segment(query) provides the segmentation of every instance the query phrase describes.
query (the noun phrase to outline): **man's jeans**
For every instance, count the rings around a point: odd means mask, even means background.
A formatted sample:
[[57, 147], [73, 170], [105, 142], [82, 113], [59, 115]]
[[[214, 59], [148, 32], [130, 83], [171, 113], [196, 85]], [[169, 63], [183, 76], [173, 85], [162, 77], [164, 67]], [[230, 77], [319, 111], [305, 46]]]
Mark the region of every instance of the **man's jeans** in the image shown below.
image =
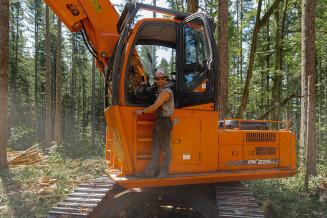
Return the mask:
[[154, 175], [158, 169], [159, 162], [160, 158], [160, 150], [164, 151], [164, 156], [162, 166], [160, 167], [160, 171], [161, 175], [162, 173], [167, 175], [169, 170], [169, 167], [171, 159], [171, 134], [173, 126], [173, 124], [170, 118], [171, 117], [162, 118], [164, 117], [156, 116], [156, 120], [155, 120], [153, 132], [152, 151], [152, 158], [149, 164], [146, 169], [146, 173], [147, 172]]

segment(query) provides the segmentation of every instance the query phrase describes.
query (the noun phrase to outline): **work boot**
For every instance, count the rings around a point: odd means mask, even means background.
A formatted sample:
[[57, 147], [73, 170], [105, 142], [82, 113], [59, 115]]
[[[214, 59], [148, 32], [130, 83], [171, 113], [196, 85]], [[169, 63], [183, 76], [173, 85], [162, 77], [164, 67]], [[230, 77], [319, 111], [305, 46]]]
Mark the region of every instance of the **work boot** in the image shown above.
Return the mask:
[[144, 172], [136, 174], [136, 177], [141, 178], [152, 178], [156, 176], [153, 174], [148, 173]]
[[135, 175], [137, 176], [135, 177], [144, 178], [151, 178], [156, 177], [157, 174], [152, 170], [148, 169], [145, 170], [145, 171]]
[[168, 176], [168, 172], [162, 171], [161, 171], [159, 175], [158, 174], [157, 178], [167, 178]]

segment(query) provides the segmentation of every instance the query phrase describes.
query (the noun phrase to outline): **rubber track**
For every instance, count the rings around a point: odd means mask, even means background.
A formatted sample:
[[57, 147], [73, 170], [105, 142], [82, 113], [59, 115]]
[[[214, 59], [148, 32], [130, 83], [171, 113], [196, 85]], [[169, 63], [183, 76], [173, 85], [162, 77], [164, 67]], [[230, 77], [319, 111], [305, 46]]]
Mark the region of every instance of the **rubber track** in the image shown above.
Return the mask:
[[256, 201], [253, 195], [252, 191], [245, 187], [242, 183], [238, 182], [231, 183], [216, 183], [214, 187], [215, 187], [216, 197], [216, 201], [219, 217], [248, 218], [263, 218], [264, 215]]
[[94, 180], [81, 184], [75, 189], [73, 193], [68, 196], [62, 201], [52, 208], [48, 213], [48, 218], [60, 218], [58, 217], [66, 218], [75, 217], [73, 218], [88, 217], [96, 217], [97, 212], [101, 211], [101, 207], [106, 200], [113, 196], [117, 192], [122, 190], [122, 188], [114, 184], [114, 182], [107, 177], [101, 177]]
[[[111, 180], [107, 177], [100, 177], [100, 178], [81, 184], [75, 189], [73, 193], [68, 196], [51, 209], [48, 213], [48, 218], [68, 218], [75, 217], [73, 218], [90, 217], [100, 217], [99, 214], [104, 210], [105, 204], [110, 203], [110, 199], [124, 190], [123, 188], [118, 186]], [[248, 218], [263, 218], [264, 216], [251, 191], [239, 182], [233, 183], [217, 183], [213, 185], [216, 193], [216, 204], [219, 216], [219, 217]]]

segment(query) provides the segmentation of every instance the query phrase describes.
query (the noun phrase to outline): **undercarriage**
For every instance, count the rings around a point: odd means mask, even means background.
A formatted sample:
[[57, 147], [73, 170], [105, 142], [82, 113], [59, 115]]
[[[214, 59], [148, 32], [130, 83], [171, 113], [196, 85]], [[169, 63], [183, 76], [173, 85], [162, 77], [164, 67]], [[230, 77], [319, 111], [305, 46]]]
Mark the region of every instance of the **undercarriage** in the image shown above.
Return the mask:
[[241, 182], [235, 182], [191, 185], [162, 187], [152, 188], [132, 188], [126, 189], [117, 185], [107, 177], [100, 177], [100, 178], [81, 184], [67, 197], [50, 210], [48, 214], [48, 218], [63, 217], [119, 217], [123, 218], [154, 217], [180, 217], [203, 218], [226, 217], [263, 217], [263, 214], [251, 191], [244, 186]]

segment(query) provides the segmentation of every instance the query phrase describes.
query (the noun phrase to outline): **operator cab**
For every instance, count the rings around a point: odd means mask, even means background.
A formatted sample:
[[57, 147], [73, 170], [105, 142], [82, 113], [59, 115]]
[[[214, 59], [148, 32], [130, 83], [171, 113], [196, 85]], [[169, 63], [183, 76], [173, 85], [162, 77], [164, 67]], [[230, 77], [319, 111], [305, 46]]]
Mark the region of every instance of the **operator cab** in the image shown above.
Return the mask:
[[[154, 76], [156, 69], [163, 68], [169, 76], [169, 86], [173, 90], [176, 108], [211, 104], [211, 110], [215, 110], [217, 84], [218, 79], [217, 66], [212, 60], [216, 58], [215, 42], [213, 36], [213, 25], [204, 13], [197, 13], [187, 17], [187, 14], [179, 15], [172, 18], [148, 18], [140, 20], [135, 23], [133, 16], [136, 17], [134, 9], [127, 13], [125, 9], [118, 24], [125, 27], [122, 31], [120, 40], [117, 47], [115, 60], [112, 65], [113, 67], [112, 88], [108, 94], [112, 99], [112, 103], [121, 105], [145, 107], [153, 103], [156, 99], [157, 91]], [[166, 9], [162, 13], [168, 14], [174, 12]], [[129, 13], [130, 24], [129, 26], [127, 19]], [[131, 27], [134, 22], [133, 29]]]
[[[201, 19], [197, 18], [187, 23], [183, 24], [176, 22], [165, 22], [159, 21], [158, 23], [150, 22], [143, 22], [140, 27], [134, 41], [134, 51], [131, 57], [127, 74], [127, 83], [125, 83], [126, 97], [126, 102], [128, 105], [141, 106], [147, 106], [153, 103], [156, 98], [157, 91], [154, 76], [155, 71], [160, 68], [164, 69], [169, 76], [168, 86], [173, 90], [175, 98], [175, 104], [178, 108], [183, 103], [193, 104], [191, 103], [202, 103], [204, 99], [208, 100], [212, 97], [213, 79], [212, 75], [206, 65], [210, 56], [210, 50], [208, 45], [204, 25]], [[183, 100], [181, 103], [178, 90], [183, 90], [182, 94]], [[176, 63], [181, 63], [177, 65], [183, 68], [176, 68]], [[179, 47], [182, 38], [184, 43]], [[178, 87], [175, 81], [179, 82]], [[182, 32], [181, 36], [177, 35]], [[181, 29], [181, 32], [177, 31]]]

